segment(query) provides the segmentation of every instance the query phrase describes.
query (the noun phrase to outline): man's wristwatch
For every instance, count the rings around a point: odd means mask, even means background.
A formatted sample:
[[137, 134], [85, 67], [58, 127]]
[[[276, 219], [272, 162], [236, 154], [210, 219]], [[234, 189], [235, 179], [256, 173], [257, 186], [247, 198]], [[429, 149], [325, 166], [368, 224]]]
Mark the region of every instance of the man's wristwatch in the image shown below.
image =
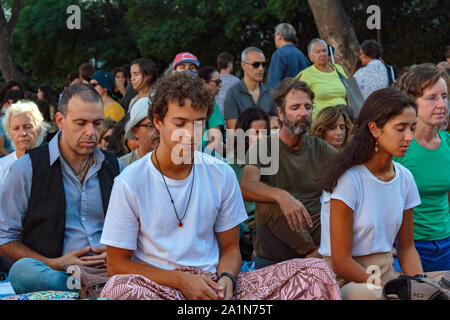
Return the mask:
[[236, 279], [232, 274], [225, 272], [223, 272], [219, 274], [217, 280], [218, 282], [223, 276], [227, 277], [231, 279], [233, 284], [233, 289], [235, 289], [236, 283]]
[[420, 279], [425, 278], [427, 278], [427, 275], [425, 274], [418, 274], [413, 277], [415, 277]]

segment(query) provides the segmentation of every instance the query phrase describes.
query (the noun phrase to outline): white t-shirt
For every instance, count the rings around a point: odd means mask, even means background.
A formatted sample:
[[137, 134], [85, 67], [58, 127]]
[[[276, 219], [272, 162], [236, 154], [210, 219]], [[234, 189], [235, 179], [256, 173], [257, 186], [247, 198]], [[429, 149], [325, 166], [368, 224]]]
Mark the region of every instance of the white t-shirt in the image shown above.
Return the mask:
[[353, 239], [352, 256], [361, 256], [376, 253], [390, 252], [403, 219], [403, 212], [420, 204], [420, 197], [413, 177], [410, 171], [397, 162], [393, 162], [396, 174], [394, 178], [387, 182], [382, 181], [377, 178], [363, 165], [353, 166], [342, 175], [332, 193], [323, 192], [322, 196], [321, 223], [321, 242], [319, 253], [325, 256], [331, 256], [330, 235], [330, 199], [337, 199], [342, 201], [353, 210]]
[[13, 162], [17, 160], [17, 157], [16, 152], [13, 152], [1, 158], [0, 159], [0, 183], [1, 185], [4, 181], [6, 177], [9, 170], [9, 168], [12, 164]]
[[184, 266], [191, 266], [215, 273], [219, 260], [219, 249], [215, 233], [223, 232], [233, 228], [248, 218], [245, 209], [239, 185], [232, 168], [224, 162], [203, 153], [195, 151], [195, 168], [185, 180], [175, 180], [165, 177], [169, 189], [179, 216], [181, 219], [187, 205], [193, 176], [194, 182], [190, 203], [180, 227], [161, 175], [152, 162], [150, 153], [127, 167], [115, 180], [112, 191], [101, 240], [102, 244], [134, 251], [131, 260], [168, 270]]

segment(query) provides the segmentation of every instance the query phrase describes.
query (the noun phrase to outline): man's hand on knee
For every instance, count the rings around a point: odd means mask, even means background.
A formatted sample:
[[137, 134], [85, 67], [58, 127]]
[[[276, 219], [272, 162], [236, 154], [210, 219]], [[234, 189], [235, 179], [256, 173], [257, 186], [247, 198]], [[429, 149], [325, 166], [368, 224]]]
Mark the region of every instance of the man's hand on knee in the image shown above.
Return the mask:
[[306, 231], [306, 224], [311, 228], [313, 225], [311, 218], [308, 212], [302, 203], [291, 195], [287, 191], [279, 202], [278, 202], [280, 207], [288, 222], [289, 226], [292, 231], [302, 232]]

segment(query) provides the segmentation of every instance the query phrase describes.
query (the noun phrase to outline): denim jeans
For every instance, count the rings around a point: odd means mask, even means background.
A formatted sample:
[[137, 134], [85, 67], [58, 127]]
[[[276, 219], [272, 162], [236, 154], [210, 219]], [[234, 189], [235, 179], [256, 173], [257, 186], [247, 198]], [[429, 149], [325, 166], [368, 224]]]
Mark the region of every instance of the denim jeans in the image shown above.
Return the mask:
[[60, 291], [72, 291], [77, 292], [77, 286], [69, 279], [70, 275], [63, 271], [54, 270], [49, 267], [43, 262], [29, 258], [24, 258], [13, 264], [9, 273], [9, 280], [16, 294], [21, 294], [39, 291], [53, 290]]

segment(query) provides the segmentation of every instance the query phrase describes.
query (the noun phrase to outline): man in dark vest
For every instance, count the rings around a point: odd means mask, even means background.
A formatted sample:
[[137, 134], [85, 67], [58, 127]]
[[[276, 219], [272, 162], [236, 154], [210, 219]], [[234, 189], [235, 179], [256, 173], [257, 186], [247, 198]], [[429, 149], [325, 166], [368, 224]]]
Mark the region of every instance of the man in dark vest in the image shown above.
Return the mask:
[[81, 83], [77, 83], [65, 89], [61, 97], [55, 117], [60, 131], [49, 143], [31, 150], [12, 165], [4, 183], [0, 188], [0, 254], [16, 262], [10, 269], [9, 278], [12, 286], [17, 294], [36, 291], [48, 290], [75, 291], [79, 288], [64, 268], [68, 265], [77, 265], [104, 268], [106, 264], [106, 249], [99, 244], [105, 216], [114, 179], [120, 172], [123, 166], [113, 153], [101, 151], [96, 147], [104, 118], [103, 113], [104, 107], [100, 96], [91, 86]]

